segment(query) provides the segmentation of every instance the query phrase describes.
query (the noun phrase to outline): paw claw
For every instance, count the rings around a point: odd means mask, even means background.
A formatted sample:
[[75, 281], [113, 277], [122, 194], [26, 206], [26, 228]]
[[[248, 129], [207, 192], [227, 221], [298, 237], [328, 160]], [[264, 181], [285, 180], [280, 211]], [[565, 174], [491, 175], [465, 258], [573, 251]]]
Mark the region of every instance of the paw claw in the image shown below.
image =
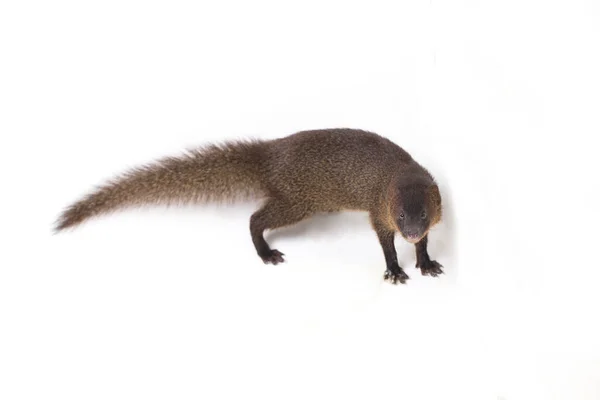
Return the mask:
[[427, 263], [418, 264], [416, 267], [420, 269], [423, 276], [430, 275], [428, 276], [436, 277], [442, 274], [444, 274], [443, 267], [443, 266], [436, 261], [431, 261]]
[[389, 269], [388, 268], [384, 274], [384, 280], [389, 280], [391, 284], [397, 285], [398, 283], [405, 284], [407, 280], [411, 278], [401, 269], [398, 271], [393, 271]]
[[268, 254], [264, 256], [260, 256], [265, 264], [269, 264], [278, 265], [276, 264], [281, 263], [285, 262], [284, 257], [283, 259], [284, 254], [279, 251], [275, 249], [272, 249]]

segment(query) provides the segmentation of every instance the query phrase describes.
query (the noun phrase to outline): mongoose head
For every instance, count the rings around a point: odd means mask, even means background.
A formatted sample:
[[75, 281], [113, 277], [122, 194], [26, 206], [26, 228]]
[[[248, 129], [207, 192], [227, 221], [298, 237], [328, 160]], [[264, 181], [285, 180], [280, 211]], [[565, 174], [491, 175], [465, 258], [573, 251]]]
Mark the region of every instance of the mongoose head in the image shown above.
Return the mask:
[[398, 187], [392, 210], [394, 221], [404, 239], [411, 243], [417, 243], [426, 235], [431, 227], [439, 222], [441, 215], [441, 197], [437, 185], [433, 184], [409, 184]]

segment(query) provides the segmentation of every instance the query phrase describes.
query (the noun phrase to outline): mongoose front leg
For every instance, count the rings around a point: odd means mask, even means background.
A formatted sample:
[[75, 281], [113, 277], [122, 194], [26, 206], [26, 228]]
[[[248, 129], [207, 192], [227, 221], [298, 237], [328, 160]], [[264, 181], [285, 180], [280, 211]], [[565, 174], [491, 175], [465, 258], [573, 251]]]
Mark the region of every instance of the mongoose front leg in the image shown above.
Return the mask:
[[415, 245], [416, 251], [416, 260], [417, 258], [416, 268], [422, 269], [421, 270], [422, 275], [429, 275], [435, 277], [443, 273], [443, 266], [436, 261], [431, 260], [427, 250], [428, 236], [426, 235]]
[[393, 284], [401, 283], [404, 284], [409, 277], [398, 264], [396, 250], [394, 244], [395, 232], [388, 229], [376, 222], [373, 222], [373, 224], [383, 251], [386, 263], [386, 270], [384, 274], [384, 279], [389, 281]]
[[296, 206], [288, 202], [275, 198], [270, 198], [263, 206], [250, 217], [250, 228], [252, 240], [258, 255], [262, 259], [264, 263], [271, 263], [275, 265], [284, 262], [284, 254], [275, 249], [271, 249], [263, 235], [265, 230], [279, 228], [285, 226], [294, 224], [308, 217], [310, 213], [307, 209]]

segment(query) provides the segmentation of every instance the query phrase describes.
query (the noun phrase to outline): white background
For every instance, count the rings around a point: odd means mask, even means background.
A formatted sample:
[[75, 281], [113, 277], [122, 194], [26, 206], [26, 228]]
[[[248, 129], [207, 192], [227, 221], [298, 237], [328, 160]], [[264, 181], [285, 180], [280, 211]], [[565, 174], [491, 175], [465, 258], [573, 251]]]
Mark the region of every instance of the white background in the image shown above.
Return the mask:
[[[62, 1], [3, 1], [0, 6], [1, 257], [0, 262], [0, 399], [314, 399], [600, 399], [598, 212], [598, 146], [594, 137], [600, 132], [600, 4], [596, 1], [325, 1], [278, 2], [272, 1], [158, 2], [123, 0], [96, 2]], [[404, 147], [435, 174], [442, 186], [446, 219], [431, 235], [430, 255], [445, 265], [447, 274], [436, 280], [417, 274], [412, 246], [397, 240], [398, 254], [412, 280], [398, 288], [383, 282], [384, 259], [365, 213], [350, 213], [314, 219], [266, 238], [288, 256], [284, 265], [266, 266], [256, 257], [248, 231], [248, 219], [257, 204], [131, 211], [92, 221], [73, 232], [52, 236], [50, 227], [62, 209], [97, 184], [126, 168], [199, 144], [245, 137], [275, 138], [300, 130], [347, 126], [377, 131]]]

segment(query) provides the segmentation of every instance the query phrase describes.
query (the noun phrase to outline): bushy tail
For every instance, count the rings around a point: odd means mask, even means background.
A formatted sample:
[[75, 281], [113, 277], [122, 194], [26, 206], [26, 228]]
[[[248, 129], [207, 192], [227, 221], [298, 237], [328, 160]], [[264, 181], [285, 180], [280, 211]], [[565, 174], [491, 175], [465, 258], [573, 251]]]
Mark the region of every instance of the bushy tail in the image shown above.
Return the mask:
[[178, 157], [166, 157], [153, 163], [132, 169], [104, 184], [64, 210], [58, 219], [54, 228], [55, 232], [77, 225], [90, 218], [125, 208], [149, 205], [174, 205], [257, 197], [264, 193], [264, 141], [239, 141], [216, 145], [212, 145], [189, 151]]

